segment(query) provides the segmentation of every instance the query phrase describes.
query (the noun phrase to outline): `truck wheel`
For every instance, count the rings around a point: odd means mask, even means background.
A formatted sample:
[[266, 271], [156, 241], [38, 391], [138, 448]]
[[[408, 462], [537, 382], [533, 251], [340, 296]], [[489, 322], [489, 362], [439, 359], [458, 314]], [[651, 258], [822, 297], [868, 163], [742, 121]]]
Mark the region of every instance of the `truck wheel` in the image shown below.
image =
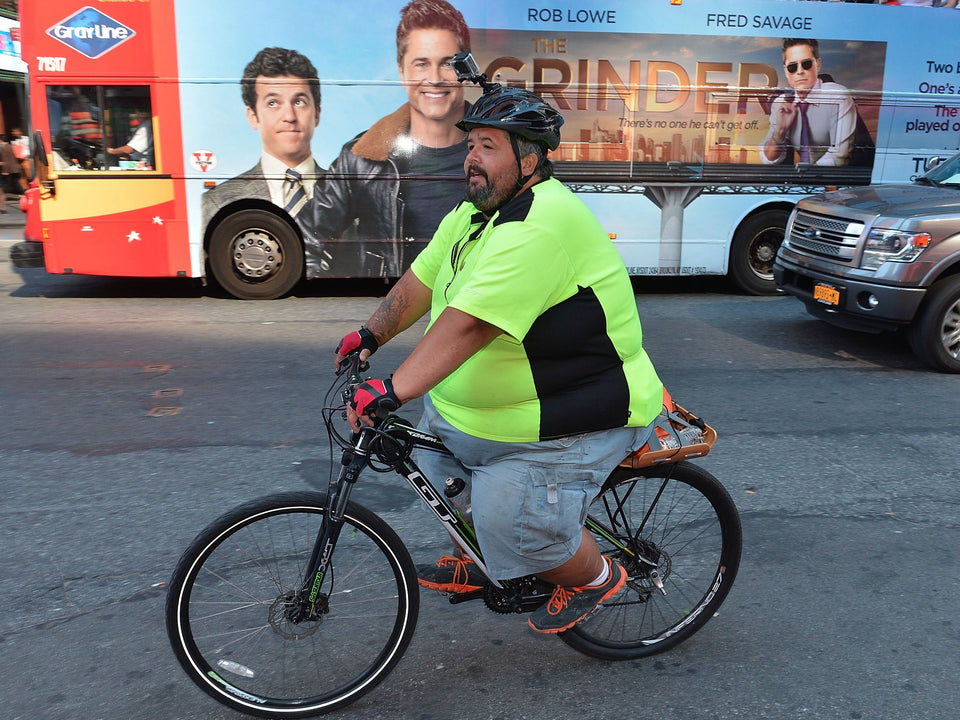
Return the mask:
[[960, 276], [952, 276], [938, 281], [929, 289], [917, 315], [907, 330], [911, 347], [915, 354], [928, 365], [940, 371], [956, 373], [960, 372]]
[[219, 285], [228, 293], [239, 299], [260, 300], [277, 298], [289, 292], [303, 276], [304, 252], [297, 232], [281, 218], [267, 211], [254, 209], [241, 211], [229, 216], [215, 228], [209, 245], [208, 254], [211, 273]]
[[738, 287], [749, 294], [760, 295], [772, 295], [778, 292], [773, 275], [773, 263], [784, 237], [789, 211], [780, 209], [768, 209], [747, 218], [736, 230], [731, 246], [729, 268], [732, 278]]

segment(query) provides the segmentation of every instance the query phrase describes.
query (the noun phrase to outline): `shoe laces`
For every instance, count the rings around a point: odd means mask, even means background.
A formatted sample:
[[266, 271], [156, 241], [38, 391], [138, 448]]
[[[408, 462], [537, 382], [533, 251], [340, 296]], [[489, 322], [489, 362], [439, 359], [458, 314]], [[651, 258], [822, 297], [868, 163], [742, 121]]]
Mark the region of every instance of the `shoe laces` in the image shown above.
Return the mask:
[[577, 591], [569, 587], [557, 586], [554, 590], [548, 603], [547, 608], [549, 614], [556, 615], [563, 611], [572, 597], [573, 598]]
[[454, 566], [452, 583], [462, 588], [470, 584], [469, 571], [467, 567], [467, 563], [473, 563], [472, 559], [466, 556], [456, 557], [445, 555], [440, 557], [436, 564], [439, 567]]

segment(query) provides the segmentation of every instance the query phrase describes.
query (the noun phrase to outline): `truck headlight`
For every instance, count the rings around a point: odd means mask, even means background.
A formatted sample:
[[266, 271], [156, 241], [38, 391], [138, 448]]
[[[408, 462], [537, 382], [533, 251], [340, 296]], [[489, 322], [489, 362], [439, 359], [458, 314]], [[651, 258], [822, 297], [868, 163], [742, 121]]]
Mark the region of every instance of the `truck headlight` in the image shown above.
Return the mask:
[[896, 230], [878, 229], [873, 229], [868, 234], [861, 263], [861, 268], [869, 270], [877, 270], [884, 262], [912, 262], [930, 245], [931, 237], [928, 233], [908, 233]]

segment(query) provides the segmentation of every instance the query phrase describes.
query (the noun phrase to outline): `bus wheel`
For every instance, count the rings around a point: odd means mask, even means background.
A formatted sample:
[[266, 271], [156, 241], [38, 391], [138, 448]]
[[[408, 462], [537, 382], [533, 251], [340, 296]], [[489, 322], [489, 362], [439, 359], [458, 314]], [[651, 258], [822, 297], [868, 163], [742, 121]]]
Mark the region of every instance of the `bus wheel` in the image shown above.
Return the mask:
[[783, 239], [789, 211], [777, 209], [771, 209], [759, 212], [747, 218], [736, 230], [731, 246], [729, 269], [733, 280], [745, 292], [756, 295], [769, 295], [778, 293], [773, 274], [773, 263]]
[[208, 250], [211, 273], [220, 286], [228, 293], [239, 299], [256, 300], [274, 299], [288, 293], [302, 277], [304, 258], [302, 245], [296, 231], [281, 218], [265, 210], [245, 210], [229, 216], [215, 228]]

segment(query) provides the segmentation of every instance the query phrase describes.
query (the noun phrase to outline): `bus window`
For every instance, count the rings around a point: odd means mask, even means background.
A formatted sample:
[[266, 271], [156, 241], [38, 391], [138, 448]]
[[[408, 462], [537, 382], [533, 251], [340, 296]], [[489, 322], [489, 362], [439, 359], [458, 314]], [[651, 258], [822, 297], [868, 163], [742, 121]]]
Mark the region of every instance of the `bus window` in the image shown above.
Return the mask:
[[154, 170], [152, 114], [149, 88], [145, 86], [49, 86], [46, 91], [52, 143], [52, 169], [57, 171], [74, 170]]

